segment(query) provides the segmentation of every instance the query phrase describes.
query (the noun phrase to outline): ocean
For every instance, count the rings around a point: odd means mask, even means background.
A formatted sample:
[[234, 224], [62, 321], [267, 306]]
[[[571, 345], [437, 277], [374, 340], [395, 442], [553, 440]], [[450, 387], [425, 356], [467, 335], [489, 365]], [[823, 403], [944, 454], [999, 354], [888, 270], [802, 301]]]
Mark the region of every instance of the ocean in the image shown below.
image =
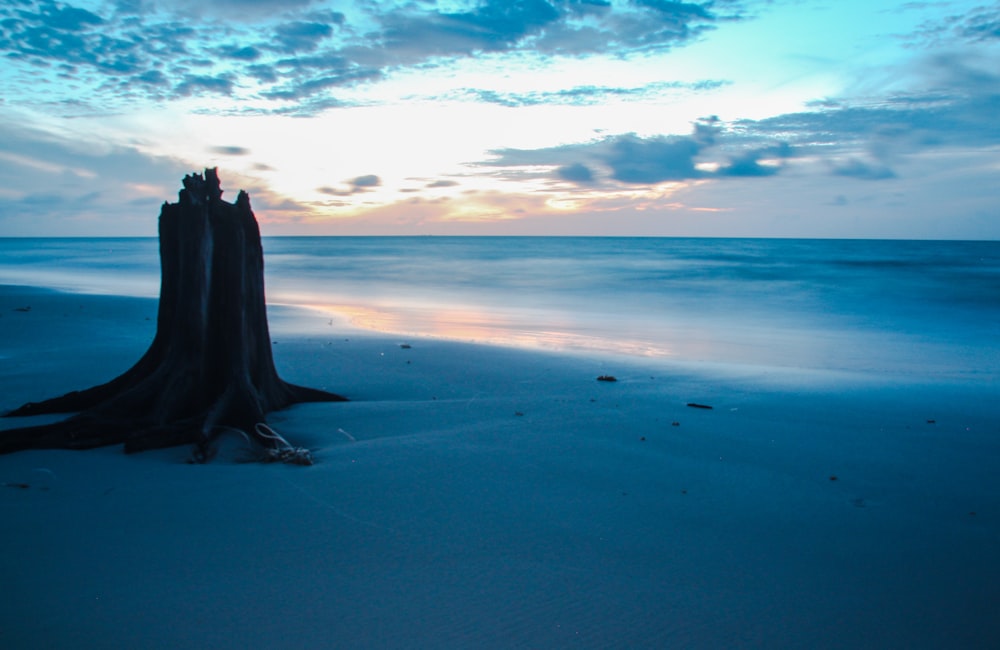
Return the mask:
[[[402, 342], [426, 337], [687, 365], [859, 373], [915, 379], [994, 381], [1000, 377], [1000, 242], [857, 240], [515, 237], [265, 237], [264, 242], [268, 305], [305, 308], [283, 314], [279, 327], [330, 336], [356, 328], [396, 336]], [[78, 292], [155, 297], [160, 284], [157, 239], [101, 238], [0, 238], [0, 283], [39, 286]]]

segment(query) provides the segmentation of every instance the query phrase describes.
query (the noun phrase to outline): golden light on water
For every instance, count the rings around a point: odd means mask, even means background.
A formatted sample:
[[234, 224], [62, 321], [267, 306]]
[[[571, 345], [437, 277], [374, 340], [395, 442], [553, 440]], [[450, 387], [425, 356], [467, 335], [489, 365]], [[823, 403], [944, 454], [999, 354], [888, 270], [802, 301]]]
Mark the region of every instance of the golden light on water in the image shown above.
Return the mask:
[[388, 306], [339, 303], [301, 304], [296, 305], [320, 312], [326, 317], [368, 331], [410, 337], [423, 337], [539, 350], [614, 353], [646, 357], [666, 357], [674, 355], [672, 349], [662, 343], [624, 335], [620, 332], [603, 332], [592, 326], [554, 317], [550, 314], [532, 319], [528, 313], [522, 316], [476, 310], [465, 307], [426, 306], [414, 304]]

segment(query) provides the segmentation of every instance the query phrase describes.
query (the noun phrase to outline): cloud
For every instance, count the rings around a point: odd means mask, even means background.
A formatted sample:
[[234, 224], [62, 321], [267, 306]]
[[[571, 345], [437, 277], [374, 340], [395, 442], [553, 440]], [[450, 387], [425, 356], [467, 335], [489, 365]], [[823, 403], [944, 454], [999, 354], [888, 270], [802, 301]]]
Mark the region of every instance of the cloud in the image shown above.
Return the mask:
[[979, 7], [966, 16], [956, 27], [958, 34], [972, 41], [979, 41], [1000, 40], [1000, 7]]
[[717, 170], [716, 174], [722, 176], [749, 177], [771, 176], [777, 174], [781, 169], [780, 162], [792, 155], [792, 148], [786, 143], [779, 143], [778, 145], [748, 150], [730, 159], [728, 163], [722, 166]]
[[635, 0], [635, 4], [653, 9], [667, 20], [673, 22], [682, 23], [687, 19], [694, 17], [707, 19], [713, 17], [705, 5], [667, 0]]
[[[243, 111], [313, 114], [344, 103], [331, 95], [337, 89], [380, 80], [395, 72], [488, 54], [514, 53], [534, 60], [557, 56], [580, 57], [608, 53], [623, 57], [665, 49], [688, 42], [722, 21], [739, 18], [739, 2], [613, 2], [570, 0], [469, 0], [444, 8], [425, 2], [347, 4], [342, 12], [317, 9], [305, 0], [293, 2], [228, 0], [214, 4], [149, 0], [102, 5], [100, 9], [83, 9], [46, 0], [23, 0], [0, 6], [0, 56], [17, 69], [51, 72], [59, 65], [74, 84], [63, 92], [74, 98], [84, 96], [106, 111], [108, 104], [220, 95], [246, 100], [302, 103], [302, 107], [245, 105]], [[666, 84], [658, 89], [575, 88], [555, 92], [517, 95], [482, 91], [482, 99], [508, 105], [595, 102], [614, 95], [625, 96], [670, 89]], [[213, 17], [227, 17], [224, 29]]]
[[375, 175], [370, 174], [368, 175], [359, 176], [350, 180], [349, 184], [356, 189], [375, 187], [380, 185], [381, 181], [379, 177]]
[[896, 178], [896, 173], [888, 167], [879, 163], [873, 162], [868, 162], [855, 158], [851, 158], [846, 161], [832, 164], [832, 170], [835, 175], [865, 180], [882, 180]]
[[383, 27], [379, 40], [383, 46], [398, 57], [417, 58], [445, 55], [469, 55], [479, 52], [497, 52], [511, 49], [524, 38], [537, 34], [545, 27], [560, 17], [559, 11], [546, 0], [488, 0], [464, 12], [448, 12], [407, 10], [388, 12], [380, 17]]
[[149, 70], [143, 73], [138, 74], [130, 78], [130, 83], [135, 84], [146, 85], [154, 87], [160, 87], [168, 85], [168, 78], [159, 70]]
[[728, 81], [714, 80], [706, 80], [694, 83], [680, 82], [658, 82], [634, 87], [590, 86], [578, 86], [553, 91], [509, 92], [481, 89], [464, 89], [451, 95], [458, 98], [467, 97], [479, 102], [491, 103], [509, 107], [545, 105], [563, 105], [584, 106], [601, 104], [614, 99], [644, 99], [678, 93], [711, 91], [730, 84]]
[[[297, 100], [321, 96], [323, 92], [331, 88], [353, 85], [362, 82], [380, 79], [383, 75], [382, 71], [376, 68], [362, 68], [344, 60], [340, 57], [334, 57], [327, 63], [311, 64], [300, 61], [296, 61], [297, 71], [295, 78], [263, 92], [262, 96], [269, 99], [288, 100]], [[315, 73], [322, 69], [323, 73]]]
[[27, 126], [0, 109], [0, 177], [6, 179], [0, 195], [0, 229], [7, 235], [37, 234], [41, 232], [55, 232], [70, 236], [129, 235], [155, 235], [159, 205], [175, 196], [179, 180], [192, 171], [178, 161], [144, 154], [132, 147], [114, 146], [99, 140], [65, 139], [58, 135]]
[[825, 161], [825, 170], [836, 176], [875, 181], [898, 178], [902, 175], [898, 168], [906, 159], [929, 152], [955, 150], [973, 151], [1000, 146], [1000, 122], [995, 118], [1000, 101], [1000, 62], [993, 56], [975, 54], [962, 56], [952, 53], [936, 53], [920, 57], [909, 66], [895, 71], [897, 78], [905, 82], [906, 91], [875, 99], [835, 98], [816, 103], [813, 110], [780, 115], [760, 120], [741, 120], [732, 124], [732, 138], [742, 139], [749, 149], [758, 141], [781, 137], [793, 148], [797, 156], [807, 156]]
[[319, 46], [320, 42], [332, 35], [333, 29], [329, 23], [295, 21], [290, 23], [280, 24], [274, 28], [273, 33], [275, 48], [283, 52], [292, 53], [304, 51], [309, 52], [314, 50]]
[[695, 158], [703, 148], [693, 137], [669, 137], [661, 136], [645, 139], [630, 134], [617, 137], [610, 142], [609, 151], [604, 160], [612, 170], [612, 178], [626, 183], [653, 184], [665, 181], [685, 180], [699, 177], [703, 174], [695, 168]]
[[520, 168], [536, 168], [540, 167], [561, 168], [570, 167], [577, 164], [582, 164], [581, 160], [596, 160], [606, 148], [607, 138], [594, 142], [570, 144], [544, 148], [532, 149], [522, 149], [508, 148], [493, 150], [489, 152], [492, 157], [490, 160], [473, 163], [474, 166], [507, 168], [509, 170], [516, 170]]
[[594, 177], [593, 173], [589, 167], [580, 163], [574, 163], [557, 168], [555, 172], [558, 177], [564, 180], [570, 181], [582, 184], [590, 183]]
[[244, 156], [250, 154], [250, 150], [244, 147], [238, 146], [215, 146], [209, 148], [209, 152], [222, 155], [233, 156]]
[[907, 36], [905, 40], [922, 45], [939, 45], [954, 38], [971, 43], [986, 43], [1000, 39], [1000, 5], [995, 4], [991, 6], [979, 6], [961, 14], [951, 14], [926, 21], [912, 34]]
[[98, 25], [104, 22], [99, 16], [87, 10], [69, 6], [59, 7], [53, 4], [44, 4], [41, 9], [39, 16], [47, 26], [57, 29], [72, 31], [78, 31], [88, 25]]
[[245, 61], [254, 61], [258, 59], [262, 56], [261, 50], [251, 45], [241, 46], [237, 44], [228, 46], [219, 49], [219, 56]]
[[438, 180], [427, 184], [425, 187], [430, 189], [439, 188], [443, 188], [456, 186], [460, 183], [450, 180]]
[[371, 174], [360, 176], [347, 180], [348, 188], [336, 188], [328, 186], [318, 187], [317, 191], [323, 194], [340, 197], [344, 197], [351, 196], [369, 191], [373, 188], [381, 185], [381, 178], [376, 175]]
[[316, 0], [213, 0], [209, 3], [202, 0], [117, 0], [118, 6], [154, 8], [161, 10], [175, 10], [184, 15], [191, 17], [222, 17], [231, 22], [254, 22], [281, 14], [290, 10], [299, 10], [306, 9]]
[[20, 60], [36, 65], [45, 65], [49, 61], [74, 65], [87, 65], [104, 72], [133, 72], [137, 70], [134, 58], [135, 44], [106, 33], [105, 21], [99, 16], [89, 11], [68, 6], [60, 6], [53, 2], [27, 3], [21, 8], [6, 6], [0, 10], [2, 29], [0, 48], [9, 59]]
[[[588, 186], [597, 179], [594, 169], [605, 169], [605, 175], [612, 180], [629, 185], [650, 185], [668, 181], [683, 181], [713, 176], [712, 172], [698, 168], [699, 156], [715, 146], [721, 127], [718, 118], [712, 117], [696, 121], [690, 135], [662, 135], [643, 137], [631, 133], [609, 136], [597, 141], [531, 150], [507, 149], [491, 151], [495, 158], [479, 164], [487, 166], [507, 167], [515, 178], [522, 174], [519, 168], [549, 167], [552, 171], [543, 173], [562, 181], [569, 181]], [[764, 158], [766, 150], [754, 152], [754, 161]], [[732, 175], [738, 175], [739, 169], [733, 169]]]
[[183, 79], [175, 88], [176, 94], [180, 96], [187, 96], [205, 94], [213, 94], [230, 95], [233, 93], [234, 83], [231, 77], [227, 76], [218, 76], [218, 77], [198, 75], [186, 75]]
[[[321, 17], [325, 22], [298, 20], [274, 22], [274, 16], [285, 13], [273, 11], [264, 18], [269, 22], [251, 29], [228, 17], [223, 31], [212, 21], [191, 20], [191, 15], [173, 3], [124, 3], [103, 9], [104, 15], [44, 0], [25, 0], [19, 8], [0, 6], [0, 56], [45, 72], [61, 65], [76, 86], [90, 87], [94, 101], [111, 102], [218, 94], [229, 95], [247, 86], [240, 81], [259, 77], [272, 84], [293, 78], [288, 67], [275, 69], [277, 57], [314, 51], [334, 33], [334, 27], [343, 21], [343, 15], [331, 11], [304, 15]], [[227, 44], [219, 46], [219, 32], [226, 35]], [[121, 74], [130, 75], [129, 83], [121, 83]], [[270, 78], [261, 72], [270, 68]]]
[[540, 50], [552, 54], [574, 54], [578, 55], [611, 51], [640, 52], [660, 51], [692, 41], [721, 22], [743, 19], [741, 2], [676, 2], [660, 0], [635, 0], [629, 3], [611, 3], [604, 5], [577, 3], [568, 4], [567, 19], [555, 29], [548, 30], [545, 37], [538, 45]]

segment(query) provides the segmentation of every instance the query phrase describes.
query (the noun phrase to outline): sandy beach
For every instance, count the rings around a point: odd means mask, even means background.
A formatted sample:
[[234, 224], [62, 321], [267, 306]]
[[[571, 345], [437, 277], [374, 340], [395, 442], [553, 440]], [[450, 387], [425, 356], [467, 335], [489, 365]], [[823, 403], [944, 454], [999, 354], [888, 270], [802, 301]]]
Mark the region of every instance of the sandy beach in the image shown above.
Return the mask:
[[[271, 415], [269, 423], [292, 442], [314, 450], [316, 466], [246, 465], [240, 438], [226, 439], [211, 465], [190, 465], [185, 447], [126, 456], [115, 446], [83, 452], [32, 451], [0, 456], [0, 648], [1000, 648], [1000, 421], [994, 384], [966, 379], [777, 371], [772, 368], [649, 364], [636, 359], [547, 353], [423, 338], [406, 340], [333, 326], [318, 315], [272, 306], [271, 329], [278, 372], [287, 380], [346, 394], [350, 403], [301, 405]], [[127, 369], [147, 347], [155, 328], [156, 300], [63, 293], [9, 286], [0, 289], [0, 411], [102, 382]], [[27, 424], [26, 419], [3, 419], [3, 429]]]

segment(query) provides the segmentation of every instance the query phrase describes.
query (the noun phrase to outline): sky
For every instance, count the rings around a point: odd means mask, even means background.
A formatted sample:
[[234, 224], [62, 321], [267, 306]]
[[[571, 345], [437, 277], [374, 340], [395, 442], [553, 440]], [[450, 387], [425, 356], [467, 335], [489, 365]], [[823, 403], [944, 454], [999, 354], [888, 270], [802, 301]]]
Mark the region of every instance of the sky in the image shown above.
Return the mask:
[[675, 2], [664, 0], [427, 0], [338, 2], [317, 0], [142, 0], [94, 1], [2, 0], [0, 21], [0, 236], [155, 236], [160, 205], [175, 200], [183, 175], [217, 166], [228, 199], [246, 189], [264, 235], [570, 235], [1000, 239], [1000, 1], [738, 0]]

